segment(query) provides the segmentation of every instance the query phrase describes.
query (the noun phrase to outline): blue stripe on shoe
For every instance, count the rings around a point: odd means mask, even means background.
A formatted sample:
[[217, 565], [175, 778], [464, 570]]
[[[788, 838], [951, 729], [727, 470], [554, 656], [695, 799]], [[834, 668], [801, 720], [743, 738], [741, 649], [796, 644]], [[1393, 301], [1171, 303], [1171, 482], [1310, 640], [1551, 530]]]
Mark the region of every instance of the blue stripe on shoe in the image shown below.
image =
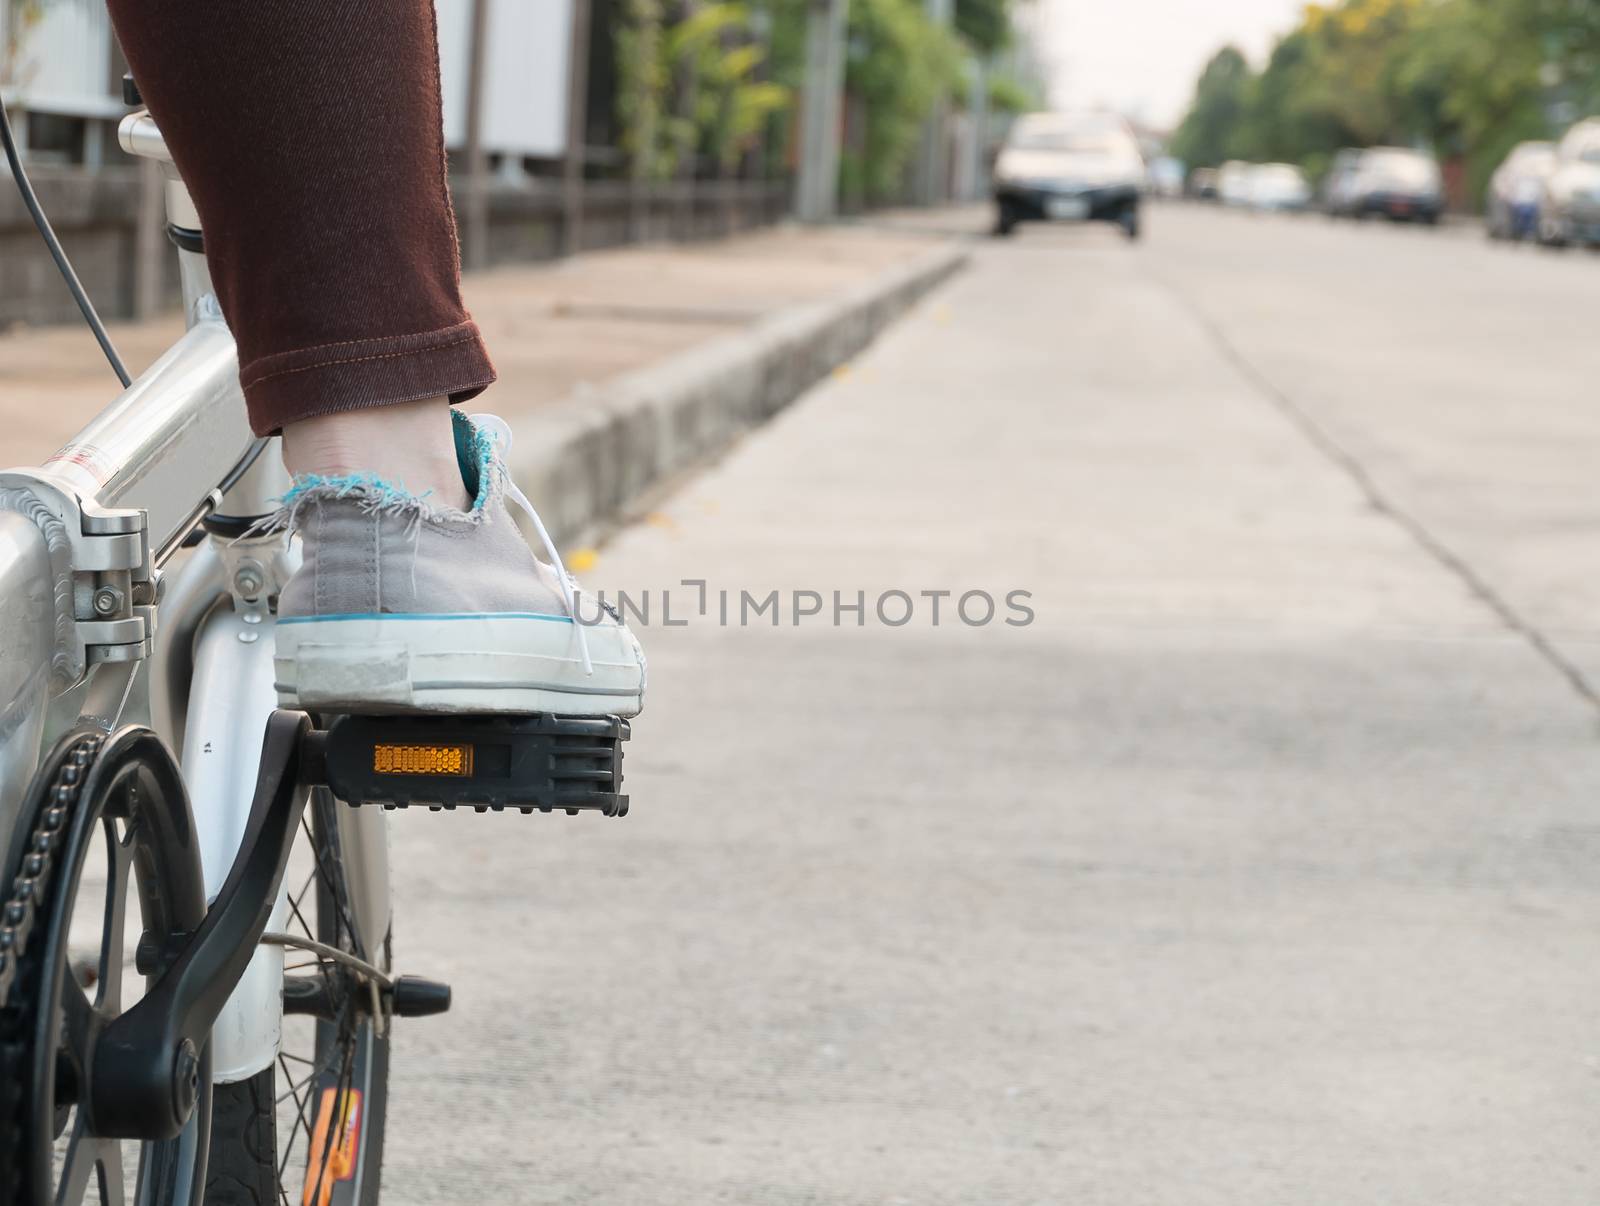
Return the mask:
[[359, 621], [460, 621], [494, 619], [523, 619], [572, 624], [573, 617], [533, 613], [495, 613], [347, 613], [313, 616], [300, 616], [282, 617], [276, 622], [281, 625], [316, 622]]

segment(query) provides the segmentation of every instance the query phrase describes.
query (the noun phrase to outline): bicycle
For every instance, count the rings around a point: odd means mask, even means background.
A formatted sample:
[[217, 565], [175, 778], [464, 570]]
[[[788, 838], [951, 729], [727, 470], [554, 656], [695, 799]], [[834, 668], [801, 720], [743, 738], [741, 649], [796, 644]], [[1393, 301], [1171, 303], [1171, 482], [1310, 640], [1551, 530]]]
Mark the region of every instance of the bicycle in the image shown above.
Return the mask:
[[0, 939], [0, 1204], [298, 1202], [320, 1206], [371, 1206], [379, 1197], [393, 1019], [440, 1013], [450, 1005], [447, 985], [395, 973], [385, 810], [413, 806], [625, 815], [620, 763], [628, 722], [612, 717], [327, 717], [277, 709], [272, 655], [275, 596], [297, 564], [290, 541], [260, 523], [289, 482], [275, 448], [248, 432], [233, 342], [211, 292], [200, 222], [153, 119], [141, 109], [120, 124], [122, 147], [163, 165], [169, 238], [177, 246], [187, 332], [131, 383], [38, 207], [0, 111], [0, 128], [19, 186], [88, 321], [127, 388], [110, 407], [42, 466], [0, 472]]

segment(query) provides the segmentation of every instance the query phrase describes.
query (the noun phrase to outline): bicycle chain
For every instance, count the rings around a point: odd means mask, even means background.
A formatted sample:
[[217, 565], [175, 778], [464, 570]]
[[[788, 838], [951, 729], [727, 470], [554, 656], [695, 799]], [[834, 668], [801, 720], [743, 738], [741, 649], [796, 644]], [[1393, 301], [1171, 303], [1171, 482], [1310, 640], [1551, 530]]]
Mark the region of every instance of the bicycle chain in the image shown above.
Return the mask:
[[0, 1010], [5, 1009], [21, 958], [25, 955], [38, 907], [47, 896], [55, 857], [88, 770], [104, 739], [99, 735], [88, 735], [68, 748], [40, 810], [13, 884], [12, 895], [0, 911]]
[[71, 744], [60, 758], [53, 782], [41, 802], [8, 898], [0, 909], [0, 1202], [16, 1202], [24, 1164], [28, 1158], [31, 1120], [22, 1090], [37, 1002], [29, 999], [30, 984], [21, 973], [39, 908], [48, 898], [57, 852], [66, 834], [88, 772], [105, 739], [95, 733]]

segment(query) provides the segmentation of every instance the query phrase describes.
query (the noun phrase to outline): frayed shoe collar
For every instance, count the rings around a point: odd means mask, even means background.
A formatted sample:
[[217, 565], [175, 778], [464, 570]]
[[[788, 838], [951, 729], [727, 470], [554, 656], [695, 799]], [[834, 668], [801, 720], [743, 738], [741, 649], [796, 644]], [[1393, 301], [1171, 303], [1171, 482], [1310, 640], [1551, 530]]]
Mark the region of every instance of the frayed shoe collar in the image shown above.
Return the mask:
[[307, 506], [329, 501], [350, 502], [365, 514], [444, 526], [484, 524], [490, 521], [493, 503], [503, 495], [505, 478], [503, 463], [496, 456], [496, 442], [493, 435], [478, 428], [457, 413], [456, 422], [457, 450], [465, 484], [475, 498], [469, 511], [431, 501], [432, 490], [416, 494], [401, 481], [369, 472], [328, 475], [318, 474], [295, 475], [290, 489], [278, 500], [279, 508], [253, 527], [251, 535], [297, 530], [301, 511]]

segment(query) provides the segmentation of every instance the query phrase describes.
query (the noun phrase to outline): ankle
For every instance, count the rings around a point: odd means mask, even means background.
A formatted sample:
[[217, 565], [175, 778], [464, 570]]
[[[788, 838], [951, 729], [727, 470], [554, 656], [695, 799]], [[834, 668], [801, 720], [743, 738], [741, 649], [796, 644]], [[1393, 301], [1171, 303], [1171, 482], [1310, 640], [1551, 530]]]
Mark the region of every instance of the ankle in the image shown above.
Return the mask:
[[457, 460], [449, 401], [440, 397], [318, 416], [286, 426], [283, 431], [283, 453], [286, 466], [295, 475], [313, 474], [327, 476], [368, 472], [420, 495], [426, 493], [437, 503], [465, 510], [471, 506]]

